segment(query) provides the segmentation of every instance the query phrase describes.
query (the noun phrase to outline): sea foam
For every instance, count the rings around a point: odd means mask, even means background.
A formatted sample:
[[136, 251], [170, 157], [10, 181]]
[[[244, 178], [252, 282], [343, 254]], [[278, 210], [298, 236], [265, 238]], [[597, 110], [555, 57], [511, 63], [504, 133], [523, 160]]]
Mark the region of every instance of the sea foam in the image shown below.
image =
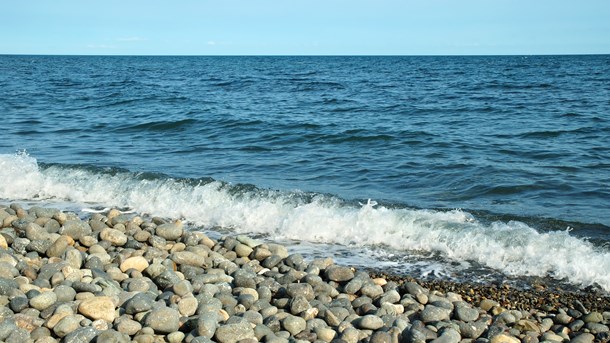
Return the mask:
[[610, 253], [607, 248], [595, 246], [589, 241], [570, 235], [569, 230], [542, 232], [518, 221], [482, 223], [465, 211], [458, 210], [444, 211], [403, 208], [390, 208], [378, 205], [372, 200], [357, 206], [330, 195], [264, 190], [227, 184], [217, 181], [182, 180], [165, 177], [146, 177], [142, 174], [115, 170], [111, 172], [77, 166], [56, 165], [40, 166], [34, 158], [25, 154], [0, 155], [0, 197], [9, 200], [49, 200], [66, 201], [80, 204], [83, 208], [91, 205], [129, 208], [139, 212], [160, 216], [179, 217], [205, 228], [221, 227], [236, 232], [259, 233], [271, 239], [285, 239], [363, 247], [386, 247], [405, 254], [416, 252], [437, 254], [442, 258], [458, 262], [471, 261], [512, 276], [547, 276], [568, 281], [580, 286], [597, 285], [610, 292]]

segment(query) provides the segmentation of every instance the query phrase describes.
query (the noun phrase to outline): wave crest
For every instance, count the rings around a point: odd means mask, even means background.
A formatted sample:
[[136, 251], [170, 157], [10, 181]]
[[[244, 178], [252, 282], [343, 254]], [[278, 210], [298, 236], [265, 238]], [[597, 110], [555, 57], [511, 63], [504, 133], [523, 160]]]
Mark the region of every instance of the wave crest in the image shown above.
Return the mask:
[[23, 153], [14, 155], [0, 155], [0, 198], [32, 200], [57, 199], [80, 203], [92, 203], [106, 206], [127, 207], [139, 212], [170, 217], [180, 217], [206, 228], [221, 227], [238, 232], [260, 233], [272, 239], [287, 239], [343, 245], [386, 247], [408, 255], [414, 252], [430, 252], [453, 261], [473, 261], [512, 276], [549, 276], [583, 286], [597, 285], [610, 292], [610, 252], [586, 240], [571, 236], [569, 230], [562, 231], [540, 232], [525, 224], [517, 221], [482, 223], [468, 213], [461, 210], [444, 211], [385, 207], [372, 202], [356, 205], [330, 195], [262, 190], [254, 186], [232, 185], [209, 179], [196, 180], [172, 178], [160, 175], [138, 174], [126, 171], [104, 172], [98, 169], [59, 165], [39, 166], [35, 159]]

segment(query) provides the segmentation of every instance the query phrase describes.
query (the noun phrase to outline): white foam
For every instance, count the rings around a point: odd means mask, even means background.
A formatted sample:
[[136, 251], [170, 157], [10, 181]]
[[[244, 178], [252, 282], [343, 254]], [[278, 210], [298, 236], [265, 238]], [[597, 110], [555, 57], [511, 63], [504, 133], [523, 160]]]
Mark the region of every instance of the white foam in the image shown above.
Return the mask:
[[565, 278], [576, 284], [584, 286], [596, 284], [610, 292], [610, 252], [571, 235], [568, 230], [542, 233], [520, 222], [496, 222], [490, 225], [479, 224], [470, 214], [459, 210], [441, 211], [402, 209], [390, 209], [371, 202], [357, 207], [346, 205], [336, 198], [319, 195], [308, 202], [300, 201], [297, 193], [253, 192], [231, 196], [228, 186], [218, 182], [197, 185], [173, 179], [142, 179], [129, 172], [111, 174], [99, 173], [77, 168], [53, 166], [41, 169], [33, 158], [24, 154], [12, 155], [0, 155], [0, 198], [15, 200], [52, 199], [82, 203], [93, 203], [102, 206], [128, 207], [140, 212], [163, 216], [184, 218], [199, 225], [210, 227], [220, 226], [230, 228], [238, 232], [254, 232], [267, 235], [272, 239], [288, 239], [361, 246], [386, 246], [401, 251], [417, 251], [434, 253], [455, 261], [474, 261], [510, 275], [551, 276], [560, 279]]

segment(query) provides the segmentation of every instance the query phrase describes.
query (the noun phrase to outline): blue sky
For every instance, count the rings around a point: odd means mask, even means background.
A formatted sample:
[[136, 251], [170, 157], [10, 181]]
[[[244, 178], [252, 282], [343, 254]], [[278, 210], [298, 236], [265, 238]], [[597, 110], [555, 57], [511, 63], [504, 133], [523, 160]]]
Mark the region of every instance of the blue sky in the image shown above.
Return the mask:
[[207, 55], [466, 55], [493, 54], [581, 54], [610, 53], [610, 0], [526, 0], [419, 0], [378, 0], [374, 1], [316, 0], [301, 1], [279, 0], [220, 0], [216, 1], [194, 0], [163, 1], [153, 0], [106, 0], [102, 1], [68, 0], [23, 1], [0, 0], [0, 54]]

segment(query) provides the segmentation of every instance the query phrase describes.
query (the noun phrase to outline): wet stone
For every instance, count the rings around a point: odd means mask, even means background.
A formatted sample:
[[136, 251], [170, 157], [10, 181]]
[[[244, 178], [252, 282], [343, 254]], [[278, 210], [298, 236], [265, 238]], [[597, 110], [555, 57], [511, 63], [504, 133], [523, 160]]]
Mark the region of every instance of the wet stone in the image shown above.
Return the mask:
[[354, 273], [351, 268], [342, 266], [333, 266], [328, 268], [325, 272], [326, 278], [332, 281], [339, 282], [349, 281], [354, 277]]
[[100, 233], [100, 237], [102, 240], [110, 242], [112, 245], [117, 246], [122, 246], [126, 244], [127, 240], [127, 236], [122, 232], [118, 230], [109, 228], [104, 228]]
[[171, 241], [175, 241], [182, 236], [183, 232], [183, 228], [182, 223], [179, 222], [175, 223], [171, 223], [159, 225], [156, 229], [155, 234], [167, 240]]
[[59, 231], [60, 234], [69, 236], [73, 239], [78, 240], [80, 237], [91, 234], [92, 231], [90, 226], [87, 223], [80, 220], [66, 220], [63, 224]]
[[266, 268], [272, 268], [276, 266], [282, 261], [282, 257], [281, 256], [273, 254], [266, 258], [265, 258], [263, 262], [262, 261], [262, 266]]
[[178, 251], [180, 252], [175, 252], [170, 255], [170, 257], [176, 264], [181, 265], [188, 265], [197, 267], [201, 267], [205, 266], [205, 257], [199, 255], [195, 253], [188, 251]]

